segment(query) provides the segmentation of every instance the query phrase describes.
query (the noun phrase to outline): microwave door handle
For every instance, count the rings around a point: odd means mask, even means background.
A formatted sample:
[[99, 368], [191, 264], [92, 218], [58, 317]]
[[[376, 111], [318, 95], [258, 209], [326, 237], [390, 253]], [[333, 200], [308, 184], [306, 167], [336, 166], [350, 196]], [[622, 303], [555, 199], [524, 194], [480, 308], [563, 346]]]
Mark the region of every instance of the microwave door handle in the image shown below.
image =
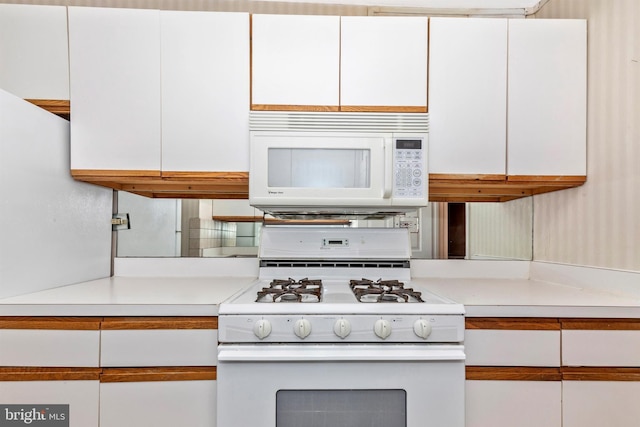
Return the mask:
[[384, 144], [384, 179], [383, 198], [386, 199], [390, 198], [392, 196], [393, 180], [393, 139], [385, 139]]

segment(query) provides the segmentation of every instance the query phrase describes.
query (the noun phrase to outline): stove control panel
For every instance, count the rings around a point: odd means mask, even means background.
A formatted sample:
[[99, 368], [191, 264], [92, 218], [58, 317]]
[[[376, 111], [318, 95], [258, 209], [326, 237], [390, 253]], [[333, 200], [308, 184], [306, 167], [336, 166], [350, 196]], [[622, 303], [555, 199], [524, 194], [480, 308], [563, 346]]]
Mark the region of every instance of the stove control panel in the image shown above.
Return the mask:
[[458, 343], [464, 341], [464, 315], [426, 315], [398, 314], [370, 315], [366, 314], [350, 315], [255, 315], [245, 314], [243, 315], [219, 315], [219, 341], [227, 343], [274, 342], [324, 342], [360, 342], [365, 343], [384, 342], [427, 343], [431, 342], [444, 343]]

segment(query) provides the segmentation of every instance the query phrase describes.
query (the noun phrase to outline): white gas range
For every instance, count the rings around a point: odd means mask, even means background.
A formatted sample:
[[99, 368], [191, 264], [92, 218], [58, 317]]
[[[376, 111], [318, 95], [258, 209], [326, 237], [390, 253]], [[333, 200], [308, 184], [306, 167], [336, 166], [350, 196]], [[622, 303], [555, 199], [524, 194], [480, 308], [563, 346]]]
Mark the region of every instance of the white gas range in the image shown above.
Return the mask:
[[[333, 426], [414, 427], [421, 425], [460, 427], [464, 426], [464, 307], [410, 283], [410, 244], [407, 230], [324, 227], [264, 227], [259, 251], [261, 276], [253, 286], [222, 304], [219, 309], [218, 427], [249, 425], [256, 427], [324, 427]], [[253, 410], [243, 409], [250, 400]]]

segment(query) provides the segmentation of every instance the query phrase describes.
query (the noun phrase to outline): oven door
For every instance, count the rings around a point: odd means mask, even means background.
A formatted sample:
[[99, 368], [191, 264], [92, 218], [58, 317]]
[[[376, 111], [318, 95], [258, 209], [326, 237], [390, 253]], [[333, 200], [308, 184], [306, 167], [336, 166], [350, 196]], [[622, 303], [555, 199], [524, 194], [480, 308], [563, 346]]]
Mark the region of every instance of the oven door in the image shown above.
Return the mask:
[[397, 427], [464, 427], [464, 351], [462, 345], [329, 345], [252, 345], [238, 345], [220, 344], [218, 358], [218, 427], [250, 426], [255, 427], [332, 427], [340, 426]]

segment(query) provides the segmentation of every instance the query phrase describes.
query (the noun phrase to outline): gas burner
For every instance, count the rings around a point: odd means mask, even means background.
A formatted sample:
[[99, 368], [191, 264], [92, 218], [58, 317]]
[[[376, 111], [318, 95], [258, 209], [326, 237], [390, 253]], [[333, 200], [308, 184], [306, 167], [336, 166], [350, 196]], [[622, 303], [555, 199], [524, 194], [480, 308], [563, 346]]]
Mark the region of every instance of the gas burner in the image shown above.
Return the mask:
[[421, 292], [415, 291], [411, 288], [404, 288], [404, 283], [394, 280], [383, 280], [379, 279], [375, 282], [368, 279], [363, 279], [359, 280], [350, 280], [350, 286], [356, 298], [360, 302], [413, 302], [424, 302], [421, 297]]
[[274, 279], [268, 286], [257, 292], [257, 298], [255, 302], [320, 302], [322, 289], [322, 281], [305, 278], [297, 281], [290, 278], [288, 279]]

